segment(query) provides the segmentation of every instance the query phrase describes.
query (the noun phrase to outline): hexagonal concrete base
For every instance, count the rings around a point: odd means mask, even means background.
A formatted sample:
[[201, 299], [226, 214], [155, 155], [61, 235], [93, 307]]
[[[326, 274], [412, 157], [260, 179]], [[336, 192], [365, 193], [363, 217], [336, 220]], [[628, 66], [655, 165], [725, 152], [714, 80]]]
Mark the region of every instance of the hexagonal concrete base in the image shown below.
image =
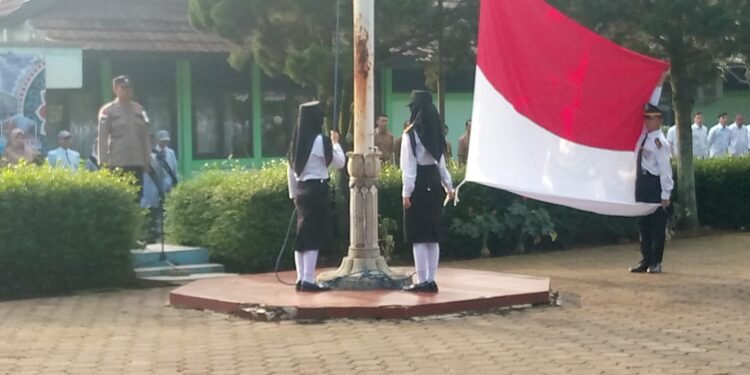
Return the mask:
[[[425, 294], [388, 290], [362, 291], [333, 291], [318, 293], [305, 293], [295, 292], [293, 287], [279, 283], [273, 273], [238, 276], [194, 281], [170, 292], [170, 305], [177, 307], [200, 309], [233, 314], [264, 320], [295, 319], [362, 318], [406, 318], [418, 316], [435, 315], [484, 310], [528, 304], [545, 304], [549, 302], [550, 282], [549, 278], [460, 269], [442, 268], [438, 271], [439, 294]], [[294, 272], [285, 272], [280, 275], [285, 280], [294, 281]]]

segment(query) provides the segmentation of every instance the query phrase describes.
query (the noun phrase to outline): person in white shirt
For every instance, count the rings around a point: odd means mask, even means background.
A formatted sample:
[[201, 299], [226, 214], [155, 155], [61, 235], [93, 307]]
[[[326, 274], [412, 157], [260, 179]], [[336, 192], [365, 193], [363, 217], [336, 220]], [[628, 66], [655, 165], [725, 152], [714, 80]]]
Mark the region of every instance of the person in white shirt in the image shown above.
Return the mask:
[[697, 112], [694, 117], [694, 122], [692, 126], [692, 135], [693, 153], [694, 157], [700, 159], [704, 159], [708, 158], [709, 153], [707, 139], [708, 133], [708, 129], [704, 126], [703, 121], [703, 115], [701, 112]]
[[78, 171], [80, 164], [80, 154], [76, 151], [71, 149], [72, 139], [72, 133], [66, 130], [62, 130], [58, 135], [58, 141], [59, 147], [49, 152], [47, 156], [48, 163], [53, 167], [67, 169], [73, 171]]
[[329, 179], [329, 166], [339, 169], [343, 168], [346, 160], [343, 150], [339, 143], [339, 134], [331, 130], [329, 139], [321, 133], [325, 116], [321, 104], [317, 101], [301, 104], [297, 124], [292, 135], [292, 140], [288, 156], [288, 180], [289, 198], [293, 200], [297, 211], [297, 235], [295, 247], [295, 264], [297, 272], [296, 290], [300, 292], [318, 292], [330, 289], [316, 283], [315, 270], [319, 251], [329, 249], [332, 244], [333, 233], [332, 216], [330, 212]]
[[438, 288], [435, 278], [438, 266], [440, 249], [439, 242], [442, 236], [442, 209], [446, 192], [449, 200], [455, 198], [451, 177], [446, 167], [445, 144], [439, 114], [433, 103], [431, 92], [419, 90], [412, 92], [410, 125], [404, 132], [401, 143], [400, 164], [402, 171], [402, 196], [404, 212], [404, 242], [412, 244], [417, 281], [404, 289], [411, 292], [438, 293]]
[[749, 151], [750, 141], [747, 128], [744, 124], [744, 118], [742, 114], [737, 114], [736, 116], [735, 123], [729, 126], [730, 133], [729, 152], [730, 156], [736, 157], [747, 155]]
[[667, 132], [666, 140], [668, 141], [669, 147], [669, 151], [672, 158], [679, 158], [679, 147], [677, 133], [677, 125], [675, 124], [670, 127]]
[[639, 273], [647, 272], [652, 273], [662, 273], [662, 264], [668, 215], [667, 210], [670, 204], [670, 199], [674, 184], [668, 149], [663, 133], [659, 130], [662, 119], [661, 111], [651, 104], [647, 104], [644, 109], [644, 133], [639, 141], [639, 147], [637, 155], [635, 200], [639, 202], [650, 203], [659, 205], [653, 213], [642, 217], [639, 221], [642, 259], [638, 264], [630, 268], [630, 272]]
[[708, 134], [707, 142], [709, 149], [709, 155], [711, 158], [715, 158], [727, 155], [730, 141], [731, 133], [727, 125], [727, 113], [721, 113], [718, 117], [718, 123], [711, 128]]

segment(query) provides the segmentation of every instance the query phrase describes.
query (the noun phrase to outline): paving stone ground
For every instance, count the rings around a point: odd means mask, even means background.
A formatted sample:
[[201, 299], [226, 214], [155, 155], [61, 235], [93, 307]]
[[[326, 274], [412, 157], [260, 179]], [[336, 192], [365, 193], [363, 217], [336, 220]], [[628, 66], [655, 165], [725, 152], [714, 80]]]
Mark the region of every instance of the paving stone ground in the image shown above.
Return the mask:
[[561, 291], [562, 307], [529, 309], [502, 313], [395, 321], [330, 321], [322, 323], [268, 323], [247, 321], [212, 313], [166, 308], [169, 289], [134, 290], [0, 303], [0, 374], [468, 374], [750, 374], [750, 234], [740, 233], [668, 242], [664, 275], [631, 275], [625, 269], [640, 258], [635, 244], [455, 263], [445, 265], [552, 277], [553, 289]]

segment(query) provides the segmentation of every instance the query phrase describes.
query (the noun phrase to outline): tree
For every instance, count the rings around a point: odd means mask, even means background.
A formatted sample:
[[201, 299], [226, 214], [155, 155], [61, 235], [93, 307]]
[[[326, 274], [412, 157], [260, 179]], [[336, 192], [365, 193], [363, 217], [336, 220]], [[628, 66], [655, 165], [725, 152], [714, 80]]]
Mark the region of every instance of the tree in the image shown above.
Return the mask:
[[750, 14], [741, 12], [732, 2], [737, 1], [747, 3], [747, 0], [636, 0], [622, 1], [600, 0], [552, 0], [553, 4], [593, 30], [624, 46], [651, 55], [667, 59], [671, 62], [670, 82], [673, 95], [672, 102], [677, 128], [680, 151], [677, 176], [678, 193], [687, 229], [696, 229], [699, 224], [695, 192], [692, 145], [691, 113], [698, 87], [720, 77], [719, 64], [738, 50], [739, 20], [748, 18]]
[[[333, 107], [335, 43], [337, 37], [340, 42], [341, 107], [340, 124], [330, 124], [346, 133], [349, 128], [346, 119], [350, 119], [350, 110], [352, 87], [352, 1], [341, 0], [341, 34], [335, 35], [337, 0], [190, 0], [190, 19], [193, 26], [202, 31], [214, 33], [231, 42], [235, 47], [229, 58], [230, 64], [239, 70], [252, 60], [267, 74], [273, 76], [284, 75], [302, 86], [315, 88], [319, 99], [327, 106], [329, 115]], [[421, 28], [430, 24], [423, 16], [433, 5], [431, 0], [404, 0], [400, 1], [376, 1], [376, 59], [384, 58], [393, 53], [390, 47], [410, 38]]]

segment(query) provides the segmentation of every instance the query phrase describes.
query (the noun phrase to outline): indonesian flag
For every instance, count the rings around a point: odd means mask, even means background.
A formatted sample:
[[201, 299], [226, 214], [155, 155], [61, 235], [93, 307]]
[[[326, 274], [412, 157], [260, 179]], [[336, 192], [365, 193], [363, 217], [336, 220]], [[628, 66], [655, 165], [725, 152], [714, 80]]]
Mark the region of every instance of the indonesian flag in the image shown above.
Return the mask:
[[655, 205], [635, 202], [635, 185], [638, 142], [643, 130], [643, 108], [650, 98], [669, 64], [627, 50], [584, 28], [542, 0], [481, 0], [476, 77], [470, 148], [465, 180], [509, 191], [538, 200], [602, 214], [622, 216], [640, 216], [654, 211]]

